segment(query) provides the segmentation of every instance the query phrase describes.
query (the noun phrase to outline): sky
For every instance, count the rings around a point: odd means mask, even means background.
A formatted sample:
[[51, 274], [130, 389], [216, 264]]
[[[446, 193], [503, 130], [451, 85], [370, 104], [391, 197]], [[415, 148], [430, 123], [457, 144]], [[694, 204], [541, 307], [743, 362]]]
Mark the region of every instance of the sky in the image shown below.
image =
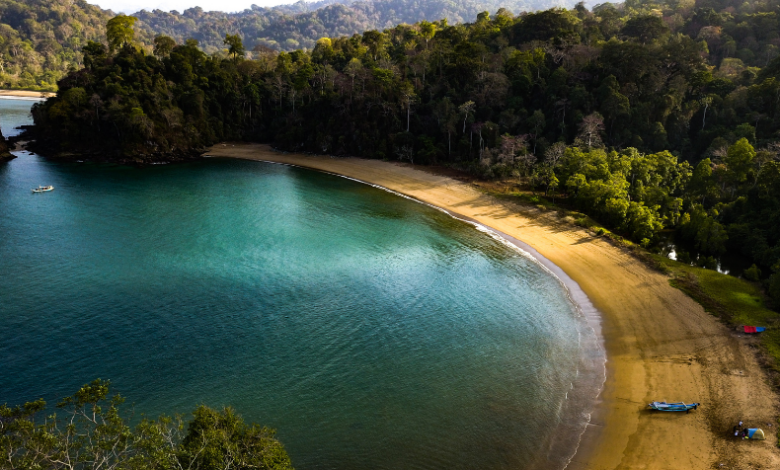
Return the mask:
[[104, 9], [110, 9], [118, 13], [133, 13], [142, 9], [150, 10], [159, 9], [165, 11], [176, 10], [180, 12], [192, 7], [199, 6], [205, 10], [210, 11], [224, 11], [229, 12], [242, 11], [251, 7], [252, 4], [265, 7], [289, 3], [293, 3], [298, 0], [87, 0], [88, 3], [97, 5]]

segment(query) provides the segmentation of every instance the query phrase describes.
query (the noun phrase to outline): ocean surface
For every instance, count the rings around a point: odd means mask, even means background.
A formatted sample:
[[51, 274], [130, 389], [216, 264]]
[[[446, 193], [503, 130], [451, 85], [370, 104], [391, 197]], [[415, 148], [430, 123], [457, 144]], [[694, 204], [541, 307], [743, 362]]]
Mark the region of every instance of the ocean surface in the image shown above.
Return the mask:
[[[228, 159], [213, 159], [140, 169], [104, 164], [53, 163], [25, 151], [0, 168], [0, 403], [16, 404], [41, 397], [53, 402], [95, 378], [111, 379], [114, 389], [126, 397], [135, 417], [190, 412], [199, 404], [235, 407], [246, 419], [276, 428], [297, 469], [456, 469], [561, 468], [574, 452], [598, 387], [598, 370], [587, 370], [593, 333], [559, 281], [528, 256], [433, 208], [343, 178], [285, 166]], [[29, 122], [29, 101], [0, 100], [0, 125], [7, 136], [13, 127]], [[31, 187], [53, 184], [54, 192], [32, 195]]]

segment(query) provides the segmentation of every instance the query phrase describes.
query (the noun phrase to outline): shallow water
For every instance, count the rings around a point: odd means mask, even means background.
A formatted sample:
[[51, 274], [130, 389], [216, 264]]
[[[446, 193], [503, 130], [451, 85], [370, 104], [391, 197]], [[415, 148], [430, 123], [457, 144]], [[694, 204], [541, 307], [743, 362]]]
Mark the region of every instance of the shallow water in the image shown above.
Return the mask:
[[[24, 154], [0, 168], [0, 402], [14, 404], [41, 396], [54, 401], [96, 377], [107, 378], [133, 403], [136, 414], [186, 413], [199, 404], [234, 407], [249, 420], [275, 427], [298, 469], [554, 468], [563, 464], [574, 449], [578, 433], [565, 432], [590, 403], [567, 403], [567, 394], [581, 378], [587, 328], [559, 282], [532, 260], [441, 212], [364, 185], [333, 176], [277, 165], [222, 159], [140, 169], [106, 165], [50, 163], [34, 155]], [[30, 194], [37, 184], [54, 184], [52, 193]], [[6, 131], [7, 113], [0, 121]]]

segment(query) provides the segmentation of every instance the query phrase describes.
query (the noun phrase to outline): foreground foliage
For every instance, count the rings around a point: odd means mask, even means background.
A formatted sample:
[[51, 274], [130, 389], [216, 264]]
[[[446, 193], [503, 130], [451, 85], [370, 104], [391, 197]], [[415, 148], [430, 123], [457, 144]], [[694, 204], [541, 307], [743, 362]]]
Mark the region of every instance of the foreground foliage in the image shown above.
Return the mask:
[[46, 403], [41, 399], [16, 407], [0, 406], [0, 469], [180, 469], [220, 470], [225, 469], [255, 469], [292, 470], [290, 460], [281, 443], [274, 438], [274, 431], [254, 424], [248, 425], [230, 408], [215, 410], [202, 405], [193, 412], [193, 419], [185, 423], [181, 417], [172, 418], [163, 416], [155, 420], [143, 419], [133, 429], [120, 414], [120, 407], [124, 400], [119, 394], [109, 398], [109, 382], [98, 380], [84, 386], [73, 395], [62, 400], [57, 406], [58, 412], [45, 416]]

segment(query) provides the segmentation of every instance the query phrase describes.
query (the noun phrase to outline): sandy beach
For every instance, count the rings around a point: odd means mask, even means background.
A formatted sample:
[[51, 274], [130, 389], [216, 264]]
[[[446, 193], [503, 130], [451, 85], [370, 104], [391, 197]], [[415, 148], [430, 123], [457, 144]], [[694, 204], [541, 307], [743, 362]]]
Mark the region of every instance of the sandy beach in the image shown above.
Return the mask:
[[[502, 201], [482, 193], [467, 183], [407, 165], [373, 160], [280, 153], [263, 144], [218, 144], [205, 155], [284, 163], [335, 173], [375, 184], [467, 217], [528, 244], [574, 279], [601, 313], [601, 327], [607, 354], [607, 380], [594, 415], [569, 469], [761, 469], [780, 468], [780, 453], [776, 447], [778, 400], [771, 391], [749, 345], [707, 313], [694, 301], [669, 285], [669, 277], [652, 270], [621, 249], [577, 227], [561, 222], [554, 213]], [[691, 414], [647, 412], [646, 403], [655, 400], [702, 402], [702, 406]], [[748, 426], [763, 428], [769, 438], [764, 441], [739, 441], [730, 436], [730, 429], [741, 420]]]
[[57, 93], [47, 92], [32, 91], [20, 90], [12, 90], [0, 89], [0, 98], [8, 98], [31, 99], [41, 99], [53, 97]]

